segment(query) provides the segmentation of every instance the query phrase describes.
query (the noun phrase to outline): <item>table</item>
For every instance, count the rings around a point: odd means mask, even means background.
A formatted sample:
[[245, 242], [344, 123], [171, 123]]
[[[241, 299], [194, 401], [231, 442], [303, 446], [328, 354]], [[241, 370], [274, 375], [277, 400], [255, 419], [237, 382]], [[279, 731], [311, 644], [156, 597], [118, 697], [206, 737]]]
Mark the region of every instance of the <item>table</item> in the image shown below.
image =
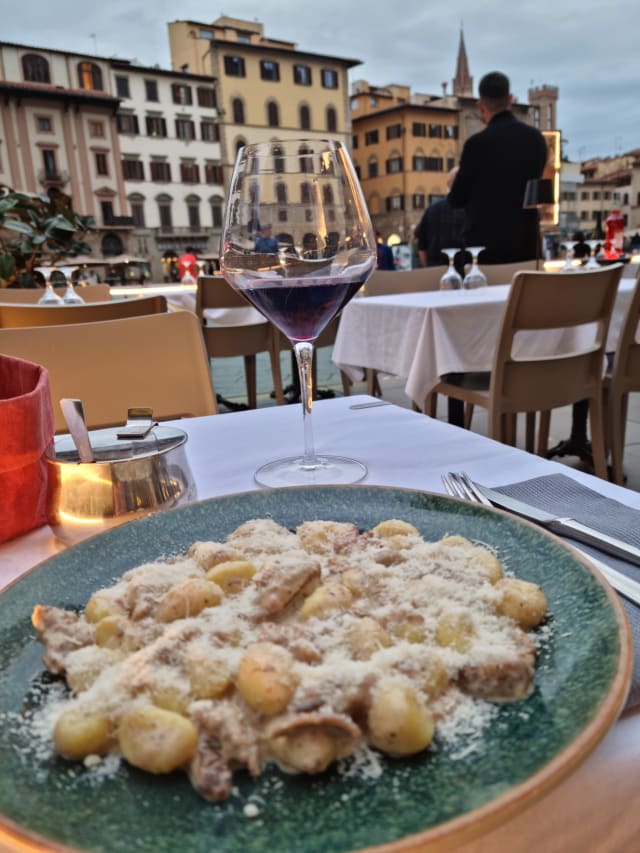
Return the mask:
[[[423, 406], [426, 395], [444, 374], [491, 370], [500, 325], [510, 286], [506, 284], [471, 290], [431, 291], [356, 298], [343, 308], [332, 357], [335, 363], [355, 381], [361, 378], [362, 368], [370, 368], [406, 379], [405, 392], [419, 407]], [[567, 336], [550, 332], [544, 333], [521, 333], [514, 349], [514, 354], [540, 355], [566, 343]], [[614, 352], [623, 319], [635, 285], [635, 278], [623, 278], [620, 282], [609, 331], [607, 349]], [[583, 328], [580, 333], [586, 336], [593, 335], [591, 329]]]
[[[495, 486], [560, 471], [613, 498], [640, 510], [640, 495], [591, 476], [402, 408], [361, 396], [319, 401], [313, 405], [317, 451], [356, 456], [369, 467], [366, 483], [443, 492], [439, 475], [450, 469], [465, 469], [481, 482]], [[608, 853], [633, 849], [640, 834], [640, 786], [637, 782], [640, 763], [640, 708], [623, 716], [589, 758], [572, 775], [541, 800], [496, 829], [458, 849], [466, 853], [529, 853], [534, 847], [547, 853], [582, 853], [587, 850]], [[257, 489], [251, 474], [264, 460], [302, 449], [301, 409], [296, 404], [217, 416], [182, 420], [173, 423], [188, 432], [187, 453], [201, 498]], [[60, 549], [46, 526], [0, 547], [0, 587]], [[366, 403], [374, 404], [365, 408], [351, 408]], [[0, 844], [0, 853], [8, 850]]]

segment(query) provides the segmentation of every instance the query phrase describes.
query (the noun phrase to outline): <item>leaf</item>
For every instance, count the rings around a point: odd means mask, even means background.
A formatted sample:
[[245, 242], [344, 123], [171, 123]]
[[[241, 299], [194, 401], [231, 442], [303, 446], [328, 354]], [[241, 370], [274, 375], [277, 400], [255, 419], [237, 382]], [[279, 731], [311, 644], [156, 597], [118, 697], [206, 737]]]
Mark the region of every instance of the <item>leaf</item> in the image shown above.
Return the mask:
[[12, 230], [28, 236], [32, 236], [34, 232], [32, 227], [26, 223], [16, 219], [9, 219], [4, 222], [4, 227], [10, 230]]

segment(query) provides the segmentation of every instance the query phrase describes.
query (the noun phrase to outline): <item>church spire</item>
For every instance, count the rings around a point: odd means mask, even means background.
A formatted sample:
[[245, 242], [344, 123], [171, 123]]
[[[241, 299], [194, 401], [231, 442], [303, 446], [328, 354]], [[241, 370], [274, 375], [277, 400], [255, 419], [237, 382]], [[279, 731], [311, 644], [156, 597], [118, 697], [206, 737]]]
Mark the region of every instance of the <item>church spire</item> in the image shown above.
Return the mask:
[[473, 97], [473, 79], [469, 72], [468, 62], [462, 26], [460, 32], [460, 37], [456, 67], [456, 73], [453, 82], [453, 95]]

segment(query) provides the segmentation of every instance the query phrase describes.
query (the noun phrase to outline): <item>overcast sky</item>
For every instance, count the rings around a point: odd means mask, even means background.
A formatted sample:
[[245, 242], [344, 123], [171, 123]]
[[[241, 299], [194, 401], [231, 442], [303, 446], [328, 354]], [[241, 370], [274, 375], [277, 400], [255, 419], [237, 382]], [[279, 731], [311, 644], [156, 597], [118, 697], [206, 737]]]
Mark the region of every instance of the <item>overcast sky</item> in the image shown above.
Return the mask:
[[640, 61], [638, 54], [640, 14], [635, 0], [612, 0], [607, 5], [595, 0], [543, 0], [526, 4], [497, 0], [324, 0], [317, 4], [303, 0], [235, 0], [226, 7], [199, 0], [112, 0], [92, 2], [85, 0], [0, 0], [0, 40], [127, 59], [143, 64], [170, 68], [167, 23], [176, 19], [210, 23], [222, 14], [263, 23], [266, 36], [295, 42], [300, 50], [362, 60], [362, 64], [350, 70], [350, 80], [363, 79], [374, 85], [408, 84], [414, 92], [440, 94], [443, 80], [451, 87], [462, 24], [475, 94], [480, 77], [489, 70], [502, 70], [511, 78], [512, 92], [521, 101], [526, 101], [528, 87], [545, 83], [559, 87], [558, 124], [564, 138], [564, 154], [573, 160], [612, 155], [640, 147]]

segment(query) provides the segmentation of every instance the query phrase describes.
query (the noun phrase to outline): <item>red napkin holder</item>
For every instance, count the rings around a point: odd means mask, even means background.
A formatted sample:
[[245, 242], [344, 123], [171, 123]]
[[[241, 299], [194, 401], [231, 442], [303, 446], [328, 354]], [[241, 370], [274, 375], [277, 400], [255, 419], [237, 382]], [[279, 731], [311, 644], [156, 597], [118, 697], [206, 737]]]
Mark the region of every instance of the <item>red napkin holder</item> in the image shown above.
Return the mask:
[[48, 485], [48, 467], [46, 461], [46, 450], [53, 443], [54, 421], [48, 373], [42, 365], [0, 354], [0, 543], [47, 523]]

